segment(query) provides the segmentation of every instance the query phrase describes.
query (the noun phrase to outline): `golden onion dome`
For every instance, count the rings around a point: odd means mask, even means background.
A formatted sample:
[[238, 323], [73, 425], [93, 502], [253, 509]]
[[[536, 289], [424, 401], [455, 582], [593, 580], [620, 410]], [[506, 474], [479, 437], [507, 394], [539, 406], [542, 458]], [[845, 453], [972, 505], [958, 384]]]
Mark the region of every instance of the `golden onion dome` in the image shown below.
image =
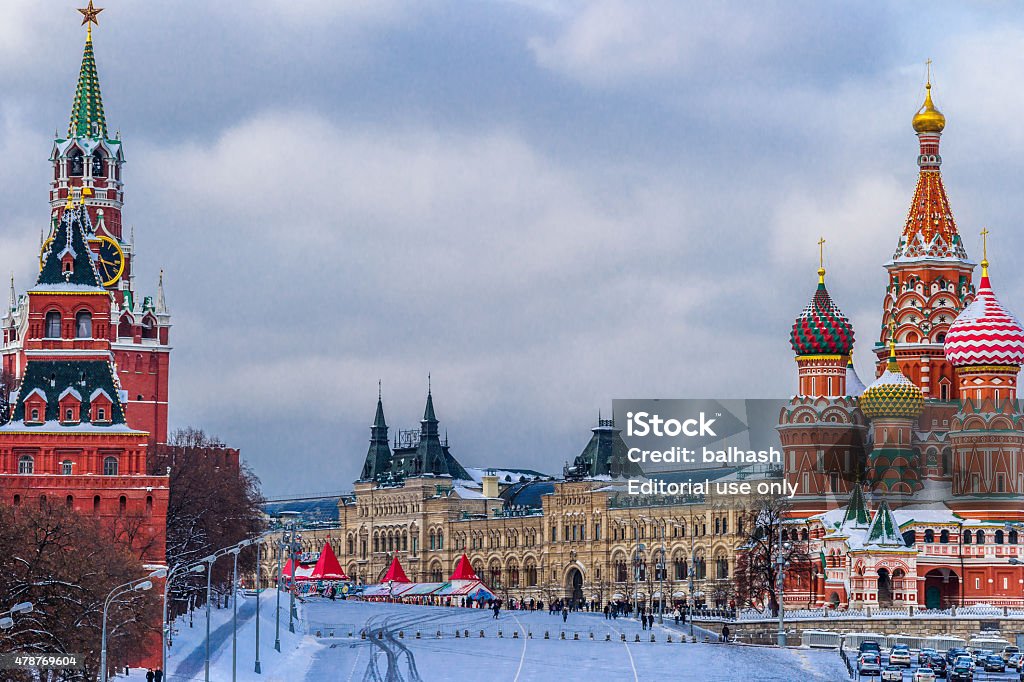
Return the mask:
[[930, 81], [926, 83], [926, 95], [924, 103], [914, 117], [912, 122], [914, 130], [919, 133], [941, 133], [945, 126], [945, 118], [943, 114], [935, 108], [931, 96], [931, 86]]
[[891, 417], [914, 418], [920, 416], [924, 408], [924, 400], [922, 390], [902, 373], [896, 361], [895, 350], [895, 342], [890, 340], [890, 355], [886, 370], [859, 396], [858, 405], [865, 416], [871, 419], [878, 417]]

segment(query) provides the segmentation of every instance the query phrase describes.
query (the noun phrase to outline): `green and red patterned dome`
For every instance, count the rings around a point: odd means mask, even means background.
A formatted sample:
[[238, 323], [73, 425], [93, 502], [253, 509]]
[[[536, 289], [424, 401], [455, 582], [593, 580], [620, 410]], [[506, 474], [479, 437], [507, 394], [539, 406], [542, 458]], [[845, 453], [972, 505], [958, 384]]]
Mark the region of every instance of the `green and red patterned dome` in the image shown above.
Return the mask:
[[791, 333], [791, 345], [796, 356], [817, 355], [832, 355], [845, 356], [851, 353], [854, 341], [854, 330], [850, 321], [834, 302], [828, 293], [824, 283], [824, 269], [819, 269], [819, 283], [812, 300], [794, 322]]

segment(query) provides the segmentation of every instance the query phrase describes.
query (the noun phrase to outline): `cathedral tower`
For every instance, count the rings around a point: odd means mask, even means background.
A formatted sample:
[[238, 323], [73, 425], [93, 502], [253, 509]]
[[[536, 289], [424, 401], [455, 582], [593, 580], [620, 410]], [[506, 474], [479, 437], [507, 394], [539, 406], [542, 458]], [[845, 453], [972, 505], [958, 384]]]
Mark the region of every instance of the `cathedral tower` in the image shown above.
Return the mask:
[[[885, 371], [889, 363], [887, 341], [889, 324], [896, 323], [896, 361], [902, 374], [919, 386], [926, 400], [950, 402], [959, 397], [952, 367], [942, 351], [945, 336], [954, 319], [973, 299], [972, 275], [975, 264], [968, 259], [950, 207], [941, 176], [940, 140], [947, 120], [933, 104], [929, 75], [924, 103], [912, 121], [919, 143], [919, 176], [904, 228], [892, 259], [885, 266], [889, 274], [878, 341], [875, 347], [878, 375]], [[947, 420], [952, 409], [948, 404], [944, 412], [940, 406], [925, 415], [922, 425], [927, 428]]]
[[1024, 325], [998, 301], [991, 287], [986, 253], [982, 261], [982, 276], [976, 299], [956, 318], [945, 339], [946, 356], [956, 369], [961, 408], [954, 416], [949, 437], [952, 448], [952, 493], [957, 496], [971, 495], [991, 498], [982, 505], [985, 509], [993, 509], [993, 498], [1004, 498], [1019, 515], [1022, 508], [1018, 501], [1024, 492], [1024, 421], [1017, 399], [1017, 382], [1020, 368], [1024, 361]]
[[825, 268], [819, 263], [817, 288], [809, 304], [793, 323], [789, 342], [797, 358], [798, 392], [781, 411], [778, 428], [784, 455], [784, 474], [789, 484], [796, 489], [794, 506], [799, 512], [813, 513], [837, 506], [859, 479], [863, 465], [864, 420], [857, 408], [856, 397], [849, 394], [851, 388], [863, 389], [850, 362], [855, 333], [852, 324], [830, 297], [825, 284]]

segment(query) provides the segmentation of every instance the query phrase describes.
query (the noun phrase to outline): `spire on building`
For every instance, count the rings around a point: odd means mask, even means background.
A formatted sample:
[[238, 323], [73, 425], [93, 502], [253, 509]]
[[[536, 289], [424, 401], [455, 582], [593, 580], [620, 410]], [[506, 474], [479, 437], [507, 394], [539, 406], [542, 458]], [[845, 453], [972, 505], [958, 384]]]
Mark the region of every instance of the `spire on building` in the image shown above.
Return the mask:
[[898, 524], [887, 502], [883, 498], [868, 529], [867, 544], [871, 544], [884, 547], [906, 547], [906, 543], [902, 535]]
[[14, 281], [14, 275], [12, 271], [10, 280], [9, 303], [9, 311], [15, 310], [16, 306], [17, 299]]
[[966, 260], [967, 255], [962, 243], [949, 203], [940, 172], [941, 158], [939, 151], [941, 134], [945, 126], [945, 117], [936, 109], [932, 100], [929, 61], [929, 72], [924, 103], [913, 119], [913, 126], [918, 135], [920, 150], [918, 158], [919, 176], [903, 232], [893, 260], [914, 260], [922, 258], [950, 257]]
[[164, 290], [164, 272], [162, 268], [159, 274], [157, 295], [156, 308], [156, 313], [161, 314], [166, 314], [169, 312], [167, 308]]
[[392, 453], [388, 441], [388, 428], [385, 418], [382, 402], [380, 383], [374, 423], [371, 427], [371, 439], [361, 475], [361, 480], [376, 480], [391, 472]]
[[94, 55], [91, 30], [93, 24], [98, 24], [98, 14], [104, 10], [94, 7], [92, 0], [90, 0], [88, 7], [77, 10], [83, 14], [83, 23], [88, 27], [81, 68], [77, 84], [69, 125], [68, 138], [80, 138], [103, 139], [107, 137], [107, 130], [97, 69]]
[[436, 425], [438, 421], [435, 414], [432, 398], [431, 381], [429, 373], [428, 376], [428, 394], [422, 422], [425, 424], [434, 423], [436, 432]]
[[863, 493], [860, 483], [854, 485], [844, 516], [841, 527], [846, 528], [864, 528], [869, 526], [870, 518], [865, 502]]

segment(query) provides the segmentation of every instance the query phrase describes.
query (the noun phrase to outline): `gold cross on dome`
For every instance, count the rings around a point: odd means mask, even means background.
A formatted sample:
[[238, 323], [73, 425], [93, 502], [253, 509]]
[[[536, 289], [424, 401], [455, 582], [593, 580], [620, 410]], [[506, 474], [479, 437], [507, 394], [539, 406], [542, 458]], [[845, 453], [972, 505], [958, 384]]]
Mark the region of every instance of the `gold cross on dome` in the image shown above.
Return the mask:
[[823, 236], [819, 238], [817, 243], [819, 246], [819, 267], [823, 267], [823, 245], [827, 242]]
[[987, 237], [990, 231], [985, 227], [980, 233], [983, 239], [983, 259], [987, 261]]
[[92, 23], [98, 25], [98, 14], [102, 12], [104, 8], [95, 8], [93, 0], [89, 0], [88, 6], [85, 8], [79, 8], [78, 10], [83, 16], [82, 25], [90, 24], [90, 31]]

